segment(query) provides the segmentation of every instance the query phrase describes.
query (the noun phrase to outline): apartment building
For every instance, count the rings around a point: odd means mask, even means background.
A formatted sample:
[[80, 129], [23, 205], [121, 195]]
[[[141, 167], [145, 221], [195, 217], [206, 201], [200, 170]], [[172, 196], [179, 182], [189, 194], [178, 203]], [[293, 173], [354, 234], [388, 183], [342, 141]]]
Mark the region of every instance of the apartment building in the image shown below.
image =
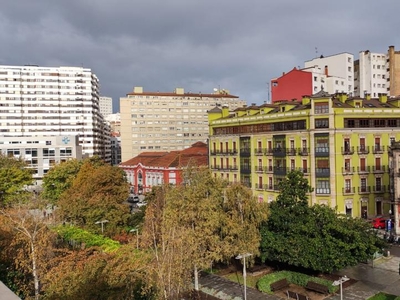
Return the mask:
[[237, 109], [232, 113], [223, 108], [215, 108], [209, 112], [210, 137], [209, 142], [210, 155], [209, 164], [214, 176], [218, 176], [233, 182], [240, 182], [252, 188], [259, 201], [274, 201], [278, 194], [278, 184], [290, 170], [300, 170], [315, 190], [309, 195], [310, 204], [323, 204], [337, 209], [338, 213], [367, 218], [379, 215], [388, 215], [391, 208], [391, 199], [390, 195], [393, 185], [389, 179], [388, 149], [392, 142], [400, 139], [400, 98], [388, 98], [384, 93], [378, 98], [366, 98], [350, 97], [342, 92], [333, 96], [325, 92], [321, 92], [310, 97], [304, 97], [301, 102], [285, 102], [277, 104], [267, 104]]
[[122, 161], [126, 161], [142, 152], [149, 151], [171, 151], [180, 150], [188, 148], [193, 144], [198, 141], [206, 142], [208, 137], [208, 126], [207, 111], [216, 106], [228, 106], [231, 110], [243, 106], [247, 103], [238, 97], [230, 94], [228, 90], [216, 90], [215, 93], [208, 94], [185, 92], [183, 88], [177, 88], [172, 92], [145, 92], [142, 87], [135, 87], [133, 91], [120, 99], [121, 135]]
[[399, 96], [400, 94], [400, 51], [395, 51], [395, 47], [390, 45], [387, 54], [387, 80], [389, 83], [388, 90], [388, 94], [391, 96]]
[[320, 57], [309, 60], [304, 63], [305, 68], [316, 67], [322, 70], [329, 69], [329, 75], [338, 77], [344, 79], [344, 87], [336, 92], [344, 92], [349, 94], [354, 95], [354, 55], [349, 53], [340, 53], [335, 55], [325, 56], [321, 55]]
[[394, 188], [391, 191], [391, 202], [390, 217], [394, 220], [394, 224], [393, 228], [396, 235], [400, 235], [400, 142], [396, 141], [391, 144], [389, 154], [390, 178], [390, 185]]
[[107, 118], [107, 116], [113, 114], [113, 99], [110, 97], [99, 97], [99, 105], [100, 113], [104, 116], [102, 117]]

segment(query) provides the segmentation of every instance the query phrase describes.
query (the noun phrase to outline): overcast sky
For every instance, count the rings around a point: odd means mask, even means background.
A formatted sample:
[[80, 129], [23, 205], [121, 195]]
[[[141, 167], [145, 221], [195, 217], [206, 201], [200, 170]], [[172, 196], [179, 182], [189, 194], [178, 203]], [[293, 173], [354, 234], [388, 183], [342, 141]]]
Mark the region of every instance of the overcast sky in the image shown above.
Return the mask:
[[261, 104], [268, 99], [268, 81], [297, 66], [304, 67], [304, 62], [317, 56], [348, 52], [358, 57], [358, 51], [365, 50], [386, 53], [389, 45], [394, 45], [396, 50], [400, 50], [400, 1], [394, 0], [181, 0], [0, 0], [0, 64], [7, 65], [36, 64], [42, 66], [82, 66], [90, 68], [100, 78], [102, 96], [114, 97], [114, 111], [119, 111], [119, 98], [132, 91], [134, 86], [143, 86], [145, 91], [172, 91], [177, 87], [183, 87], [185, 91], [211, 93], [214, 88], [224, 88], [250, 103]]

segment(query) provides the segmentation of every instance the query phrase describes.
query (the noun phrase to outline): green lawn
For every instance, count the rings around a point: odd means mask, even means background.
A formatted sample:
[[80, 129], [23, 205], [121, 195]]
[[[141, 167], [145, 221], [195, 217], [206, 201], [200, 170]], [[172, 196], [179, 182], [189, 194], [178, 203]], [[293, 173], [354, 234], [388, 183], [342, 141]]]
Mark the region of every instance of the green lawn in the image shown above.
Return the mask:
[[400, 299], [400, 297], [395, 297], [397, 296], [383, 293], [379, 293], [369, 298], [368, 300], [396, 300]]
[[[237, 273], [232, 273], [222, 276], [234, 282], [238, 282], [237, 283], [243, 284], [243, 277], [241, 272], [235, 272]], [[246, 286], [254, 288], [257, 288], [257, 282], [260, 278], [264, 276], [265, 274], [264, 275], [252, 276], [247, 275], [246, 278]]]

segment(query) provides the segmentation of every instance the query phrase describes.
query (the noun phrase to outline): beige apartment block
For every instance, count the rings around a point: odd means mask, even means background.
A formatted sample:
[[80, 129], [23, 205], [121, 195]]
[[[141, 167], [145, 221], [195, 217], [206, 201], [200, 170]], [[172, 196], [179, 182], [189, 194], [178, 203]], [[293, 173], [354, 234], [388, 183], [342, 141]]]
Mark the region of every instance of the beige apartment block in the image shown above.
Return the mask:
[[121, 147], [122, 161], [125, 161], [140, 154], [141, 152], [182, 150], [188, 148], [197, 141], [207, 142], [208, 136], [208, 117], [207, 112], [216, 106], [227, 106], [232, 110], [246, 105], [246, 101], [240, 100], [238, 96], [231, 95], [227, 90], [214, 89], [214, 93], [208, 94], [185, 92], [183, 88], [177, 88], [172, 92], [144, 92], [142, 87], [134, 87], [134, 91], [120, 98], [121, 140]]

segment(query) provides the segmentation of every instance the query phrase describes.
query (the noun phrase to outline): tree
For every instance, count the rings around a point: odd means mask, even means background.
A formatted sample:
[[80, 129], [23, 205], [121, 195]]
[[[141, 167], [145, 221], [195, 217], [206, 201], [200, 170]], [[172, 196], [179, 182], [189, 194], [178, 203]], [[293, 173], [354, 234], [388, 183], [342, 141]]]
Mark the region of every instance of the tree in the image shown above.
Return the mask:
[[126, 180], [124, 172], [120, 168], [104, 164], [96, 165], [89, 161], [85, 161], [76, 176], [71, 185], [61, 196], [58, 202], [59, 213], [63, 219], [81, 227], [97, 232], [101, 232], [101, 227], [95, 223], [101, 220], [109, 220], [104, 227], [105, 231], [111, 234], [118, 232], [119, 228], [126, 225], [130, 216], [129, 211], [129, 207], [124, 203], [128, 197], [129, 190], [129, 186]]
[[329, 272], [369, 259], [373, 253], [382, 249], [384, 245], [378, 237], [370, 231], [369, 225], [362, 220], [350, 218], [336, 214], [335, 210], [323, 205], [315, 205], [310, 207], [308, 204], [307, 193], [313, 190], [300, 172], [295, 171], [289, 173], [286, 178], [279, 186], [280, 193], [276, 201], [270, 204], [270, 216], [261, 229], [262, 240], [261, 245], [261, 260], [268, 260], [318, 271]]
[[104, 252], [95, 247], [74, 251], [68, 251], [63, 257], [55, 257], [52, 261], [53, 266], [46, 274], [43, 279], [44, 299], [50, 300], [87, 299], [136, 299], [140, 300], [151, 299], [151, 290], [147, 290], [144, 270], [147, 266], [148, 254], [138, 251], [131, 245], [126, 245], [114, 252]]
[[41, 196], [47, 200], [51, 203], [56, 204], [62, 193], [71, 187], [73, 181], [77, 175], [83, 163], [83, 162], [76, 159], [74, 159], [61, 163], [51, 168], [45, 176], [43, 180]]
[[[223, 243], [223, 256], [227, 259], [235, 255], [248, 253], [252, 254], [253, 258], [259, 254], [260, 239], [260, 226], [268, 217], [268, 204], [263, 202], [259, 203], [253, 195], [251, 190], [240, 184], [233, 184], [226, 189], [222, 205], [223, 210], [221, 216], [221, 225], [220, 232]], [[253, 260], [250, 258], [250, 262]]]
[[0, 205], [4, 205], [5, 203], [9, 203], [14, 201], [21, 200], [21, 196], [26, 196], [26, 192], [23, 188], [33, 183], [32, 174], [30, 169], [28, 169], [26, 163], [21, 159], [16, 158], [12, 157], [7, 157], [0, 153]]
[[[0, 210], [0, 214], [2, 223], [11, 236], [10, 243], [4, 250], [9, 256], [13, 258], [12, 268], [22, 275], [22, 281], [19, 285], [24, 293], [29, 294], [33, 289], [34, 298], [39, 300], [40, 290], [40, 282], [41, 276], [44, 272], [47, 259], [51, 256], [51, 249], [52, 233], [48, 230], [47, 226], [49, 219], [44, 217], [40, 205], [31, 201], [32, 202], [21, 204], [17, 204]], [[25, 286], [30, 277], [32, 281], [32, 285]]]

